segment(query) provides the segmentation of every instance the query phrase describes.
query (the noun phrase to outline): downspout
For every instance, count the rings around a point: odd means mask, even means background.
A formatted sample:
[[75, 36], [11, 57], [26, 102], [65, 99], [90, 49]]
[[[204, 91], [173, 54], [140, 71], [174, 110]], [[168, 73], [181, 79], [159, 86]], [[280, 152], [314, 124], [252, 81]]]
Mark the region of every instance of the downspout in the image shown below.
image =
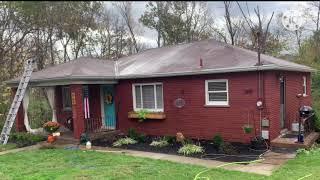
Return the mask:
[[260, 100], [264, 103], [263, 104], [261, 108], [259, 108], [259, 122], [260, 134], [261, 136], [262, 130], [262, 111], [265, 107], [266, 108], [264, 96], [264, 74], [259, 68], [260, 64], [257, 69], [258, 71], [258, 92], [259, 90], [258, 99]]
[[260, 65], [259, 64], [257, 68], [258, 76], [258, 101], [262, 101], [263, 104], [261, 108], [257, 107], [259, 111], [259, 133], [261, 136], [262, 130], [262, 110], [264, 107], [263, 90], [263, 77], [262, 73], [260, 69]]

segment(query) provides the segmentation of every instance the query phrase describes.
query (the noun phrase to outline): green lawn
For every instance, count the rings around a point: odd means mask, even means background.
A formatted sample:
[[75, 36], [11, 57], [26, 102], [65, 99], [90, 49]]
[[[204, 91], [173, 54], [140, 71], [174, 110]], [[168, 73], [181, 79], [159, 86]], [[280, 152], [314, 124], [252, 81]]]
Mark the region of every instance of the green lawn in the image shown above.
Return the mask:
[[[96, 152], [90, 151], [53, 149], [51, 150], [42, 150], [28, 151], [4, 155], [0, 156], [0, 179], [149, 179], [193, 179], [196, 174], [201, 171], [207, 169], [203, 167], [188, 165], [144, 158], [140, 158], [117, 154]], [[304, 155], [292, 160], [282, 168], [274, 173], [271, 177], [233, 171], [229, 171], [220, 169], [214, 169], [202, 175], [215, 180], [221, 179], [226, 180], [230, 179], [234, 180], [243, 179], [294, 179], [296, 180], [312, 172], [313, 176], [304, 179], [319, 179], [320, 175], [320, 151], [312, 155]]]
[[0, 152], [5, 151], [12, 149], [14, 149], [18, 146], [15, 145], [17, 144], [9, 143], [5, 145], [0, 145]]

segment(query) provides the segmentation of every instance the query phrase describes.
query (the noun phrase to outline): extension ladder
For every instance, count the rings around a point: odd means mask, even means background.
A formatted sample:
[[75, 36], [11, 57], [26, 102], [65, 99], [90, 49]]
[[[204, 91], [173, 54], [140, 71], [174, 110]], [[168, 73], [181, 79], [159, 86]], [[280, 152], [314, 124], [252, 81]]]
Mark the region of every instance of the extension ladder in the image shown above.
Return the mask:
[[3, 127], [0, 137], [0, 144], [6, 144], [8, 141], [10, 132], [14, 123], [15, 119], [24, 96], [34, 68], [34, 60], [28, 60], [25, 66], [23, 75], [21, 79], [17, 90], [13, 101], [11, 105], [10, 109], [7, 115], [6, 120]]

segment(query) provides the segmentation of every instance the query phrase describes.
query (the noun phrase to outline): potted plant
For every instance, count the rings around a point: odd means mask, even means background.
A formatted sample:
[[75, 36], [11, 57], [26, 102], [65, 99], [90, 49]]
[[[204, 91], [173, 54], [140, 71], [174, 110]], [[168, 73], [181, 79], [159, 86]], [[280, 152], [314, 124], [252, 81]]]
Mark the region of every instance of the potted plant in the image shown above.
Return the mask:
[[251, 125], [247, 124], [248, 125], [244, 125], [243, 128], [243, 129], [246, 134], [250, 134], [253, 130], [253, 127]]
[[149, 112], [147, 110], [143, 109], [142, 109], [137, 112], [138, 116], [138, 121], [141, 122], [142, 122], [147, 119], [147, 116]]
[[246, 124], [242, 127], [244, 131], [244, 133], [249, 134], [253, 131], [253, 127], [251, 126], [249, 122], [250, 122], [250, 118], [249, 111], [247, 113], [247, 124]]
[[59, 123], [50, 121], [48, 122], [46, 122], [43, 126], [44, 130], [49, 133], [48, 136], [47, 142], [49, 143], [53, 143], [56, 139], [54, 135], [53, 137], [53, 133], [54, 133], [59, 129], [60, 125]]

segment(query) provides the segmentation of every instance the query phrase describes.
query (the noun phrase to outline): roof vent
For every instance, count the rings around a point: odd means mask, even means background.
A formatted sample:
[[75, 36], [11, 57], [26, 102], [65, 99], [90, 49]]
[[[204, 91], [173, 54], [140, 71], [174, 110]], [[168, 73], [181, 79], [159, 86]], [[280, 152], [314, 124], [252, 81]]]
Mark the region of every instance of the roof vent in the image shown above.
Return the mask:
[[203, 61], [201, 57], [199, 60], [199, 67], [202, 68], [203, 66]]

